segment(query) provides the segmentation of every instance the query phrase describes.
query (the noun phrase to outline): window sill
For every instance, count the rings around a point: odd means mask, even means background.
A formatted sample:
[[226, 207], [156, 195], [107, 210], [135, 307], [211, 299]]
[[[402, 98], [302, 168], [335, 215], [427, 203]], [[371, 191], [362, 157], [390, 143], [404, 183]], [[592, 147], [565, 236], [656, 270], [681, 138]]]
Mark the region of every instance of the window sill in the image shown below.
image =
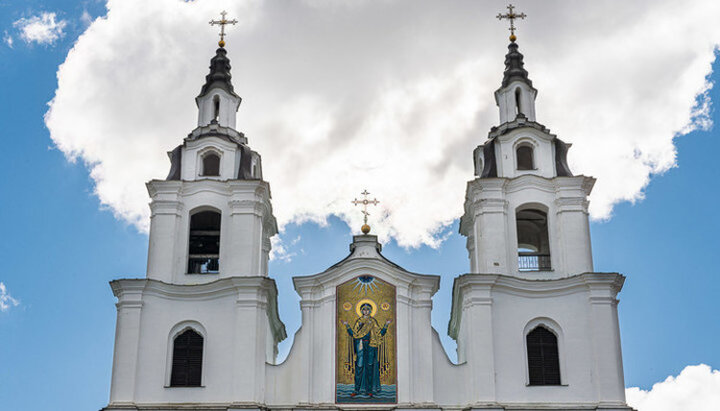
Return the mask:
[[173, 386], [165, 385], [164, 388], [169, 389], [188, 388], [205, 388], [205, 386], [204, 385], [196, 386]]
[[526, 387], [567, 387], [570, 385], [568, 384], [561, 384], [543, 385], [532, 385], [528, 383], [526, 383]]

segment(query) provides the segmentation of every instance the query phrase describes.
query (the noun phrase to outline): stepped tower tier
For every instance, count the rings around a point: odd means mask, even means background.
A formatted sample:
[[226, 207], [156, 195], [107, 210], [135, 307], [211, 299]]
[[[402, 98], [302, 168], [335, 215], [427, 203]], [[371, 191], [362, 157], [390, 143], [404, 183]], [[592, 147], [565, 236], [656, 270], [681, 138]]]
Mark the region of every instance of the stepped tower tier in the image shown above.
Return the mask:
[[461, 220], [460, 233], [466, 236], [472, 272], [502, 274], [534, 278], [556, 278], [593, 271], [588, 216], [588, 197], [596, 180], [590, 177], [573, 176], [567, 162], [567, 153], [570, 146], [553, 134], [535, 119], [535, 99], [537, 92], [528, 76], [518, 45], [512, 41], [505, 59], [505, 69], [501, 87], [494, 93], [500, 114], [500, 125], [491, 128], [486, 142], [475, 149], [473, 155], [476, 179], [468, 183], [465, 204], [465, 212]]
[[148, 278], [171, 283], [194, 283], [234, 276], [266, 276], [270, 249], [270, 238], [277, 233], [277, 224], [272, 212], [269, 183], [263, 181], [260, 155], [249, 147], [246, 136], [235, 129], [235, 114], [242, 99], [235, 94], [231, 81], [230, 64], [225, 48], [219, 47], [211, 61], [210, 71], [197, 99], [199, 124], [169, 155], [171, 162], [170, 172], [165, 180], [152, 180], [146, 185], [151, 198], [151, 218]]

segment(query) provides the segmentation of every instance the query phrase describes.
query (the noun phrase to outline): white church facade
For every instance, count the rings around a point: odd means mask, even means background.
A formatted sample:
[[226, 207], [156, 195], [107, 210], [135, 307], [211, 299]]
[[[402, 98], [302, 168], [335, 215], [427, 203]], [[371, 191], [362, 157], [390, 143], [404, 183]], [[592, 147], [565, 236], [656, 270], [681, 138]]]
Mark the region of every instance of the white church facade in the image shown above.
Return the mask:
[[450, 361], [431, 322], [432, 298], [439, 288], [440, 276], [411, 273], [383, 257], [376, 235], [354, 235], [349, 256], [321, 273], [292, 278], [301, 300], [302, 324], [283, 363], [276, 362], [278, 344], [288, 336], [278, 313], [278, 292], [267, 270], [272, 236], [278, 233], [268, 182], [263, 180], [261, 159], [237, 129], [235, 117], [241, 101], [231, 84], [230, 63], [223, 42], [217, 50], [197, 101], [198, 125], [170, 155], [171, 169], [167, 178], [146, 183], [151, 200], [151, 220], [146, 278], [113, 280], [110, 285], [117, 300], [117, 323], [109, 404], [103, 410], [285, 410], [296, 409], [561, 410], [632, 410], [626, 405], [617, 306], [624, 275], [593, 272], [587, 201], [595, 179], [572, 174], [565, 159], [569, 146], [535, 120], [535, 90], [523, 65], [523, 58], [513, 37], [509, 46], [502, 85], [494, 94], [501, 120], [473, 154], [475, 178], [468, 182], [460, 233], [467, 238], [470, 271], [454, 279], [449, 335], [457, 342], [457, 362]]

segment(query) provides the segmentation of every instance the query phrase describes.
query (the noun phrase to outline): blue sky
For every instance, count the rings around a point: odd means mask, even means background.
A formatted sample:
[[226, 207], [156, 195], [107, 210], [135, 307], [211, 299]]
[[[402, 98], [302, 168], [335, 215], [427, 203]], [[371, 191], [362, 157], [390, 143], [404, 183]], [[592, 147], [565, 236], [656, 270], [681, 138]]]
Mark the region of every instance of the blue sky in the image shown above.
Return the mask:
[[[0, 280], [17, 303], [0, 313], [0, 408], [19, 410], [62, 410], [99, 409], [108, 402], [115, 319], [114, 299], [108, 284], [111, 279], [144, 276], [147, 253], [147, 236], [134, 225], [114, 216], [112, 207], [102, 204], [95, 194], [95, 183], [83, 161], [71, 162], [56, 147], [43, 120], [57, 87], [56, 71], [87, 25], [79, 18], [85, 10], [94, 18], [106, 12], [101, 2], [0, 1], [0, 6], [0, 32], [14, 36], [13, 46], [0, 43], [0, 123], [5, 161], [0, 162], [0, 224], [2, 228]], [[694, 131], [674, 139], [678, 165], [652, 178], [644, 193], [644, 200], [616, 204], [611, 219], [591, 223], [595, 271], [618, 271], [627, 276], [619, 307], [626, 385], [647, 388], [671, 375], [678, 375], [686, 366], [704, 363], [715, 369], [720, 368], [720, 328], [717, 298], [720, 293], [717, 256], [720, 215], [715, 209], [720, 199], [717, 189], [720, 173], [715, 165], [720, 147], [718, 127]], [[318, 273], [346, 256], [351, 234], [345, 219], [330, 216], [324, 226], [311, 222], [286, 224], [283, 239], [288, 255], [270, 262], [270, 274], [277, 281], [281, 298], [280, 313], [291, 337], [281, 345], [281, 353], [287, 353], [301, 316], [290, 276]], [[455, 219], [437, 235], [446, 238], [439, 247], [400, 247], [395, 239], [384, 245], [384, 255], [410, 271], [442, 275], [441, 289], [434, 299], [433, 324], [441, 336], [446, 334], [453, 277], [468, 271], [467, 253]], [[49, 10], [68, 22], [60, 38], [48, 45], [22, 41], [13, 22]], [[720, 89], [707, 92], [714, 108], [720, 101]], [[720, 63], [715, 62], [709, 79], [717, 84]], [[715, 125], [720, 122], [718, 111], [711, 108], [710, 116]], [[191, 79], [191, 88], [200, 88], [202, 77]], [[448, 352], [454, 349], [451, 339], [442, 337]], [[463, 188], [470, 175], [453, 183]], [[492, 124], [480, 123], [481, 136]], [[207, 47], [205, 60], [211, 57], [212, 46]], [[462, 161], [472, 158], [469, 150]]]

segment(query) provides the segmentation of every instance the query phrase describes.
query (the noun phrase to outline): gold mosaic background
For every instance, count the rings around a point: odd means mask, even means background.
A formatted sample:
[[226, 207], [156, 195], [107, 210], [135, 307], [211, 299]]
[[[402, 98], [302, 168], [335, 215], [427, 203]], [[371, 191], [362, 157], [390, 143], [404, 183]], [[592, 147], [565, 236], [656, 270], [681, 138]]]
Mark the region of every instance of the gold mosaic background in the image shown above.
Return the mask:
[[369, 274], [361, 276], [370, 276], [374, 277], [373, 286], [366, 286], [358, 285], [358, 278], [353, 279], [337, 287], [336, 302], [337, 313], [336, 330], [336, 369], [337, 383], [344, 384], [354, 384], [353, 364], [348, 362], [349, 355], [352, 349], [351, 339], [341, 321], [346, 321], [352, 326], [358, 318], [358, 302], [368, 299], [375, 303], [377, 309], [374, 316], [381, 328], [388, 319], [392, 320], [384, 337], [385, 366], [381, 363], [380, 383], [384, 385], [392, 385], [396, 383], [396, 311], [395, 286]]

